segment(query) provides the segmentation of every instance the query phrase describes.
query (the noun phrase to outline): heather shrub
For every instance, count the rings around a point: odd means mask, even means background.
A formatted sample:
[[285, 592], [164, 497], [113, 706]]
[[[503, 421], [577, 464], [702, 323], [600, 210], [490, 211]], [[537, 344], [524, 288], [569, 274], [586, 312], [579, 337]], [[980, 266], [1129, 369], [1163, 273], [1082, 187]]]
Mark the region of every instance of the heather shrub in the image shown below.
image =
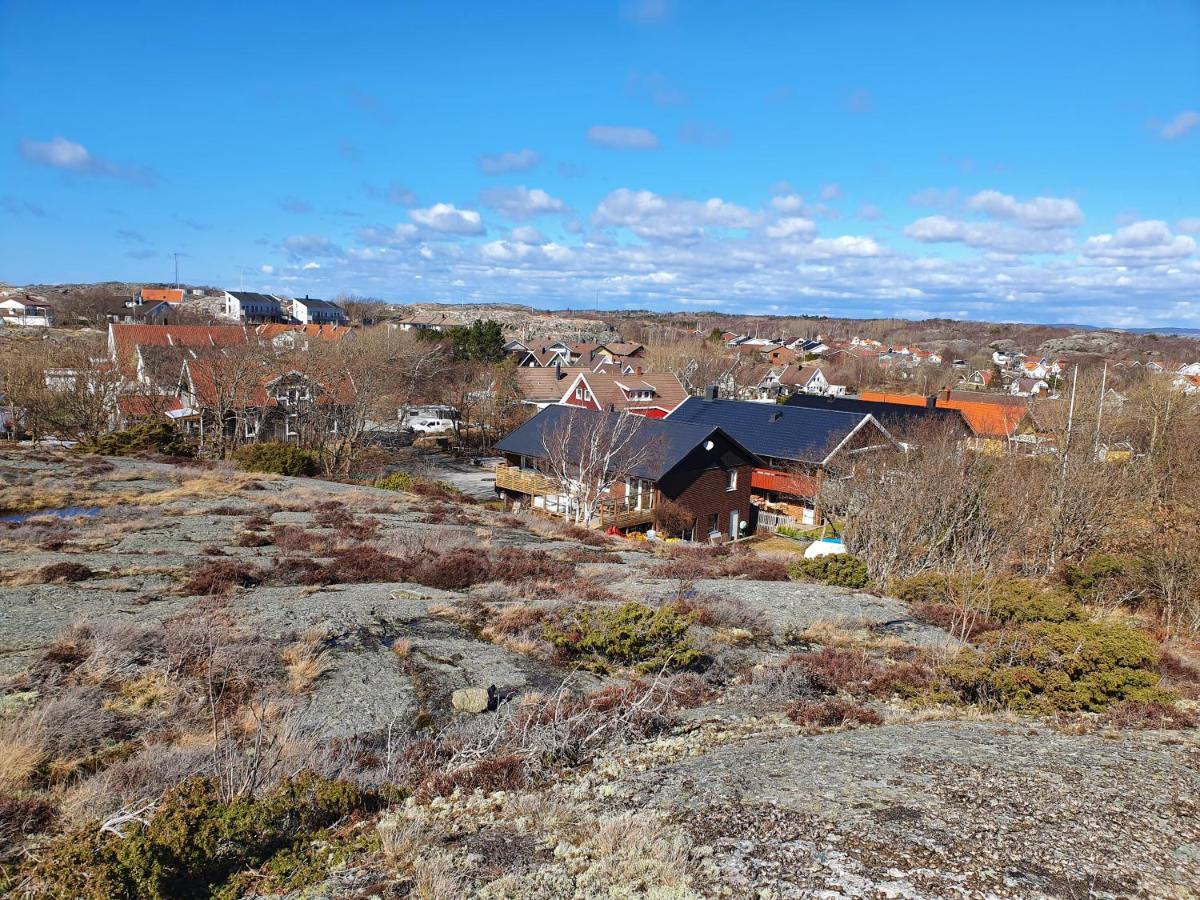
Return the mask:
[[301, 553], [313, 551], [321, 548], [326, 542], [326, 538], [321, 534], [309, 531], [298, 525], [277, 525], [272, 528], [272, 541], [281, 553]]
[[425, 586], [448, 590], [465, 590], [473, 585], [492, 580], [492, 565], [485, 553], [464, 548], [457, 548], [443, 554], [428, 555], [418, 560], [410, 575], [410, 579]]
[[242, 531], [239, 535], [236, 542], [237, 546], [250, 548], [254, 548], [268, 546], [273, 543], [273, 539], [271, 535], [262, 532], [254, 531]]
[[433, 773], [424, 780], [415, 793], [418, 798], [425, 800], [439, 796], [446, 796], [457, 790], [466, 795], [478, 790], [486, 794], [501, 790], [511, 791], [521, 787], [526, 783], [525, 764], [518, 754], [507, 753], [488, 757], [462, 769]]
[[1165, 649], [1160, 652], [1159, 670], [1167, 686], [1181, 697], [1192, 700], [1200, 700], [1200, 669], [1183, 658], [1177, 653], [1169, 649]]
[[580, 543], [590, 546], [599, 547], [605, 547], [610, 543], [610, 539], [599, 531], [586, 528], [565, 521], [560, 529], [565, 536]]
[[5, 857], [15, 852], [25, 838], [46, 831], [54, 822], [57, 817], [57, 808], [54, 802], [42, 795], [11, 793], [0, 790], [0, 862], [4, 861]]
[[183, 586], [183, 593], [190, 595], [211, 595], [225, 593], [238, 586], [249, 587], [259, 584], [261, 580], [261, 573], [247, 564], [231, 560], [217, 558], [200, 564]]
[[453, 485], [443, 481], [435, 481], [417, 480], [411, 488], [412, 492], [429, 498], [447, 502], [465, 504], [473, 504], [475, 501]]
[[568, 562], [551, 556], [543, 550], [530, 550], [511, 547], [502, 548], [493, 558], [493, 580], [515, 583], [540, 580], [552, 580], [567, 582], [575, 576], [575, 566]]
[[765, 614], [736, 597], [725, 595], [701, 594], [693, 597], [683, 597], [672, 602], [671, 606], [677, 612], [683, 615], [692, 615], [694, 623], [712, 628], [744, 629], [757, 638], [765, 637], [771, 633], [770, 624]]
[[654, 610], [642, 603], [631, 602], [612, 609], [581, 609], [545, 627], [545, 638], [568, 656], [582, 658], [594, 668], [602, 670], [610, 664], [635, 667], [645, 672], [663, 669], [683, 669], [697, 662], [700, 657], [689, 636], [690, 615], [681, 615], [668, 605]]
[[881, 725], [884, 719], [876, 711], [856, 703], [838, 698], [830, 698], [822, 700], [800, 700], [788, 708], [787, 715], [797, 724], [813, 727], [830, 727], [866, 725]]
[[63, 582], [77, 582], [87, 580], [93, 577], [95, 573], [88, 566], [73, 562], [59, 562], [42, 567], [38, 573], [38, 578], [42, 583]]
[[1195, 713], [1181, 709], [1174, 704], [1158, 701], [1125, 700], [1110, 707], [1103, 717], [1105, 723], [1119, 728], [1175, 730], [1190, 729], [1200, 725], [1200, 720]]
[[325, 580], [329, 583], [361, 583], [406, 581], [411, 567], [406, 560], [383, 552], [373, 547], [363, 547], [350, 550], [338, 551], [324, 569]]
[[1172, 695], [1159, 686], [1158, 647], [1146, 634], [1120, 623], [1083, 621], [1016, 623], [982, 636], [978, 648], [965, 649], [954, 662], [943, 668], [943, 676], [969, 700], [989, 705], [1039, 712], [1062, 710], [1098, 711], [1122, 700], [1169, 701]]
[[313, 476], [319, 472], [319, 460], [314, 452], [302, 449], [292, 444], [278, 443], [258, 443], [244, 446], [235, 451], [234, 457], [240, 468], [246, 471], [270, 473], [289, 476]]
[[788, 568], [789, 575], [796, 580], [815, 580], [831, 585], [857, 589], [864, 588], [869, 584], [869, 578], [865, 562], [849, 554], [835, 554], [808, 559], [801, 559], [793, 562]]
[[43, 706], [36, 712], [33, 728], [48, 755], [64, 760], [69, 760], [95, 752], [122, 735], [122, 719], [104, 704], [105, 694], [97, 687], [74, 687]]

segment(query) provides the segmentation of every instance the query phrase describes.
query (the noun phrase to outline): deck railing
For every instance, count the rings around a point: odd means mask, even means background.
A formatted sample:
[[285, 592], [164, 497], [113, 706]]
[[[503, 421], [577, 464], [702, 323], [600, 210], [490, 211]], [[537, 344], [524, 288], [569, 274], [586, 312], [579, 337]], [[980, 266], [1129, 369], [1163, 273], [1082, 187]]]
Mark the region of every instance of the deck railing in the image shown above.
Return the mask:
[[[564, 493], [558, 481], [538, 472], [502, 464], [495, 469], [496, 488], [536, 497], [554, 498], [553, 502], [539, 508], [548, 514], [563, 515], [556, 510], [558, 498]], [[593, 526], [604, 528], [610, 527], [627, 528], [652, 523], [654, 516], [653, 510], [648, 508], [640, 509], [629, 507], [623, 499], [609, 499], [601, 502]]]

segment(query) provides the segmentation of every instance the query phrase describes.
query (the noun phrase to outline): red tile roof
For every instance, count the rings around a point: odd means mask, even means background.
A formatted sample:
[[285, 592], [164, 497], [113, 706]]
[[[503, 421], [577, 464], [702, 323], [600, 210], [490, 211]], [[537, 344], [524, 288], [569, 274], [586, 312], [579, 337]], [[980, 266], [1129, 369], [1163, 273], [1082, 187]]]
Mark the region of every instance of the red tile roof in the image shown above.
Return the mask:
[[155, 395], [137, 394], [135, 395], [122, 395], [117, 398], [117, 405], [120, 412], [125, 418], [149, 418], [159, 416], [171, 411], [177, 411], [183, 408], [182, 403], [178, 397], [170, 395]]
[[329, 340], [340, 340], [352, 330], [350, 327], [330, 324], [309, 324], [305, 325], [293, 324], [263, 324], [255, 327], [255, 333], [267, 339], [273, 339], [279, 336], [290, 332]]
[[248, 342], [248, 334], [245, 328], [239, 325], [215, 326], [180, 325], [145, 325], [112, 323], [110, 327], [110, 346], [115, 362], [126, 374], [133, 375], [136, 364], [135, 348], [139, 346], [206, 348], [231, 346]]
[[174, 304], [181, 303], [185, 292], [181, 289], [142, 288], [140, 293], [143, 302], [166, 302]]

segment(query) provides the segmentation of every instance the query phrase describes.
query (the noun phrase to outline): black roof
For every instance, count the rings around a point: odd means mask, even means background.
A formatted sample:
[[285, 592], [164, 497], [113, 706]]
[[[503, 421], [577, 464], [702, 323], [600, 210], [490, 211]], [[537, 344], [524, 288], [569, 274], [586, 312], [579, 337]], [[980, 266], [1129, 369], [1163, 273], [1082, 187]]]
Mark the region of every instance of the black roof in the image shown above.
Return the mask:
[[332, 309], [340, 311], [341, 308], [335, 303], [315, 298], [305, 297], [295, 299], [301, 302], [309, 309]]
[[926, 405], [921, 406], [863, 400], [855, 398], [799, 394], [794, 394], [785, 401], [787, 406], [830, 410], [871, 415], [887, 429], [917, 426], [926, 423], [948, 424], [952, 427], [967, 430], [964, 419], [958, 410], [934, 407]]
[[828, 409], [809, 409], [805, 407], [743, 401], [691, 397], [669, 414], [668, 421], [678, 421], [720, 428], [760, 457], [807, 462], [821, 462], [867, 418], [867, 414]]
[[[721, 434], [754, 465], [760, 462], [753, 453], [732, 436], [713, 425], [694, 424], [669, 418], [662, 419], [643, 418], [639, 431], [639, 437], [648, 442], [654, 442], [654, 451], [643, 461], [631, 470], [630, 474], [655, 481], [660, 480], [692, 452], [715, 434]], [[557, 428], [565, 426], [570, 416], [604, 417], [615, 423], [621, 414], [612, 412], [604, 412], [563, 405], [550, 405], [520, 426], [495, 445], [498, 451], [538, 458], [546, 458], [544, 438], [554, 433]]]

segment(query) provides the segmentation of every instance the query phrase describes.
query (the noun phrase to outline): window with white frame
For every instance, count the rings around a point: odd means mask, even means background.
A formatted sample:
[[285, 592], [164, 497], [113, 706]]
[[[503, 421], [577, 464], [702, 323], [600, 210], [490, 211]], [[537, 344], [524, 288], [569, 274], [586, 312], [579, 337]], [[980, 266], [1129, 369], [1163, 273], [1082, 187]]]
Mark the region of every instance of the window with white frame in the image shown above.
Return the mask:
[[727, 472], [727, 484], [726, 491], [732, 491], [736, 490], [737, 486], [738, 473], [737, 469], [729, 469]]

